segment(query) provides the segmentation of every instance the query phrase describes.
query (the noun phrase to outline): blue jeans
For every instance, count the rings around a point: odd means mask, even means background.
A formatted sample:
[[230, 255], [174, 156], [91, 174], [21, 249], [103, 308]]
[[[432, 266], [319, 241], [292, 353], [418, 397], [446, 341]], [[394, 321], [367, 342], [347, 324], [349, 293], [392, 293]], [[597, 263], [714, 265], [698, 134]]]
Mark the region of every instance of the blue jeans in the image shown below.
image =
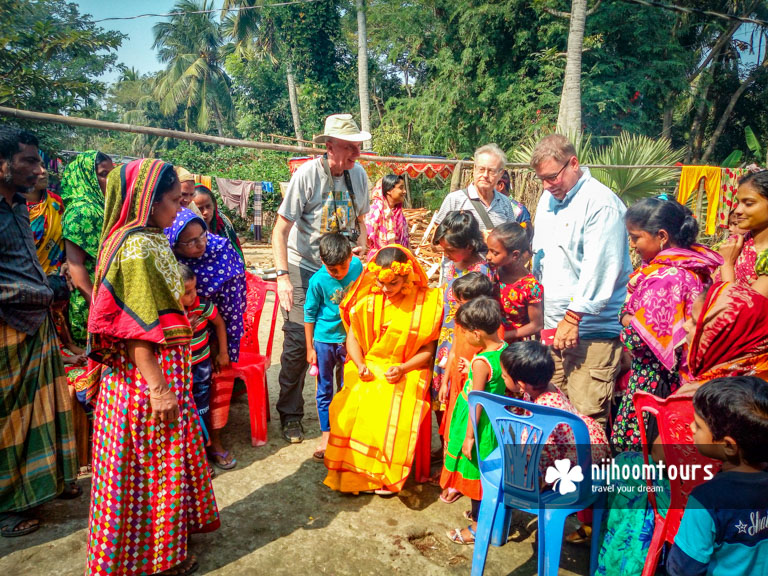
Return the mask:
[[[334, 394], [334, 375], [336, 371], [339, 384], [339, 390], [343, 386], [343, 365], [346, 360], [346, 344], [314, 342], [314, 347], [317, 357], [318, 370], [316, 399], [321, 431], [326, 432], [330, 431], [329, 416], [329, 407]], [[340, 366], [342, 369], [337, 371]]]

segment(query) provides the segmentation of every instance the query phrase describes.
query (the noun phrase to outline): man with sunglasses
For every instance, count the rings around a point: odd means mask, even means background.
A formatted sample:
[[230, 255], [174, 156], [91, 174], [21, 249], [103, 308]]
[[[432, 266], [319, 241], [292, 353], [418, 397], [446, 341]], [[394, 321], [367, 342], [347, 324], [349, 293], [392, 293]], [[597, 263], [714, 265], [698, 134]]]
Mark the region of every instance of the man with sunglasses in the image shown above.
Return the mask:
[[543, 138], [534, 149], [530, 163], [544, 189], [538, 204], [533, 242], [533, 271], [544, 287], [544, 328], [541, 339], [552, 346], [556, 369], [553, 383], [563, 390], [580, 413], [606, 423], [621, 351], [619, 312], [625, 300], [627, 282], [632, 269], [629, 255], [627, 234], [624, 222], [626, 208], [618, 196], [591, 175], [589, 169], [580, 166], [574, 146], [565, 136], [555, 134]]

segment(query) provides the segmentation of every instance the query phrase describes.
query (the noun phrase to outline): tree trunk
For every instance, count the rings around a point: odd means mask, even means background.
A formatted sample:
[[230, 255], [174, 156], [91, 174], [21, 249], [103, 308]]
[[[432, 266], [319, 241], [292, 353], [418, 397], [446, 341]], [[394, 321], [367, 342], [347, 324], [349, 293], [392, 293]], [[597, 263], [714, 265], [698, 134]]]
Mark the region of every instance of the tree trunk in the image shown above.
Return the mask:
[[[361, 122], [361, 129], [366, 132], [370, 132], [370, 103], [368, 78], [367, 33], [367, 29], [365, 9], [365, 0], [356, 0], [358, 31], [358, 78]], [[367, 141], [363, 143], [364, 150], [371, 150], [371, 141]]]
[[[701, 158], [702, 163], [706, 163], [713, 151], [719, 138], [722, 134], [737, 102], [746, 90], [754, 81], [758, 72], [761, 68], [755, 68], [745, 80], [741, 84], [731, 97], [725, 109], [722, 114], [708, 145]], [[763, 62], [763, 67], [767, 63]]]
[[587, 0], [572, 0], [570, 23], [567, 46], [567, 56], [563, 87], [557, 123], [557, 131], [574, 137], [581, 133], [582, 122], [581, 117], [581, 70], [583, 42], [585, 30], [587, 7]]
[[671, 103], [666, 103], [663, 114], [663, 120], [662, 137], [669, 139], [671, 139], [671, 132], [673, 121], [673, 109]]
[[304, 140], [301, 126], [295, 78], [292, 65], [289, 60], [286, 65], [286, 76], [288, 88], [290, 106], [294, 128], [295, 136], [298, 140]]

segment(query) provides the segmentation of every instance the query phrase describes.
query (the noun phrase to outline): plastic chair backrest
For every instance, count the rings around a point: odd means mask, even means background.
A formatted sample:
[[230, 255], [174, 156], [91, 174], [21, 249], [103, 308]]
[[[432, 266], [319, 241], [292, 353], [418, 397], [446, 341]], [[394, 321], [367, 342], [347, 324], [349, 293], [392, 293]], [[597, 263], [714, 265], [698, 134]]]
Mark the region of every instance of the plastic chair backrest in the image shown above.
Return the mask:
[[[591, 465], [592, 461], [589, 433], [586, 424], [579, 416], [566, 411], [504, 396], [478, 391], [471, 391], [468, 396], [472, 422], [477, 438], [476, 406], [480, 405], [488, 417], [496, 435], [503, 459], [501, 467], [505, 505], [525, 509], [538, 509], [542, 505], [564, 507], [572, 506], [592, 495]], [[540, 460], [546, 441], [557, 426], [564, 423], [570, 427], [574, 436], [577, 462], [572, 462], [571, 466], [580, 465], [585, 479], [576, 484], [576, 491], [565, 495], [553, 490], [541, 492], [539, 478]], [[486, 480], [492, 466], [487, 458], [479, 462], [480, 473]]]
[[274, 303], [269, 334], [264, 356], [271, 357], [272, 346], [274, 337], [278, 307], [276, 283], [265, 281], [253, 273], [246, 272], [247, 303], [244, 315], [244, 332], [240, 342], [241, 348], [241, 353], [261, 354], [259, 340], [259, 324], [266, 301], [267, 292], [274, 292]]
[[[692, 396], [674, 396], [664, 399], [646, 392], [636, 392], [633, 398], [636, 414], [648, 413], [656, 417], [660, 440], [663, 444], [666, 466], [674, 465], [680, 470], [686, 470], [686, 474], [679, 473], [675, 480], [670, 479], [670, 498], [669, 511], [670, 519], [676, 518], [678, 525], [669, 525], [670, 538], [674, 537], [679, 526], [679, 517], [681, 517], [691, 491], [698, 485], [704, 483], [705, 475], [701, 467], [693, 478], [688, 472], [695, 463], [701, 466], [710, 465], [714, 466], [714, 470], [719, 470], [721, 465], [719, 461], [700, 455], [693, 442], [693, 434], [690, 427], [694, 419]], [[647, 462], [649, 448], [644, 425], [640, 427], [644, 456]], [[656, 510], [656, 502], [655, 493], [651, 490], [648, 494], [650, 501]]]

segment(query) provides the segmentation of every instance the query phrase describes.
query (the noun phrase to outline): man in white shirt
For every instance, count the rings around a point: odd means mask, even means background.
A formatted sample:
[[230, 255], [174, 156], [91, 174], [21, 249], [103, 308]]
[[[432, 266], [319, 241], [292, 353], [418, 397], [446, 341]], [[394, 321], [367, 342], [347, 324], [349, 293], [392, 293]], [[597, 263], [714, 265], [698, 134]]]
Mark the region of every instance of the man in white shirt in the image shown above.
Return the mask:
[[626, 287], [632, 268], [629, 256], [628, 241], [624, 218], [626, 207], [611, 190], [591, 176], [589, 169], [580, 167], [574, 146], [563, 135], [555, 134], [544, 138], [536, 145], [530, 163], [544, 187], [536, 212], [536, 223], [533, 241], [533, 272], [544, 286], [544, 330], [555, 331], [552, 346], [556, 369], [553, 383], [563, 390], [580, 413], [606, 423], [621, 351], [619, 313], [626, 297]]
[[330, 115], [326, 120], [324, 134], [315, 137], [315, 142], [326, 144], [327, 153], [303, 164], [292, 176], [285, 197], [280, 206], [272, 237], [279, 297], [284, 319], [284, 340], [279, 378], [280, 393], [276, 406], [280, 416], [284, 440], [293, 443], [303, 442], [303, 427], [301, 423], [304, 413], [303, 386], [307, 367], [303, 310], [309, 278], [322, 266], [319, 255], [319, 240], [324, 233], [341, 232], [354, 243], [353, 253], [364, 256], [367, 249], [367, 233], [364, 218], [369, 209], [368, 179], [364, 169], [356, 161], [360, 154], [360, 144], [372, 138], [368, 132], [362, 132], [349, 114]]

